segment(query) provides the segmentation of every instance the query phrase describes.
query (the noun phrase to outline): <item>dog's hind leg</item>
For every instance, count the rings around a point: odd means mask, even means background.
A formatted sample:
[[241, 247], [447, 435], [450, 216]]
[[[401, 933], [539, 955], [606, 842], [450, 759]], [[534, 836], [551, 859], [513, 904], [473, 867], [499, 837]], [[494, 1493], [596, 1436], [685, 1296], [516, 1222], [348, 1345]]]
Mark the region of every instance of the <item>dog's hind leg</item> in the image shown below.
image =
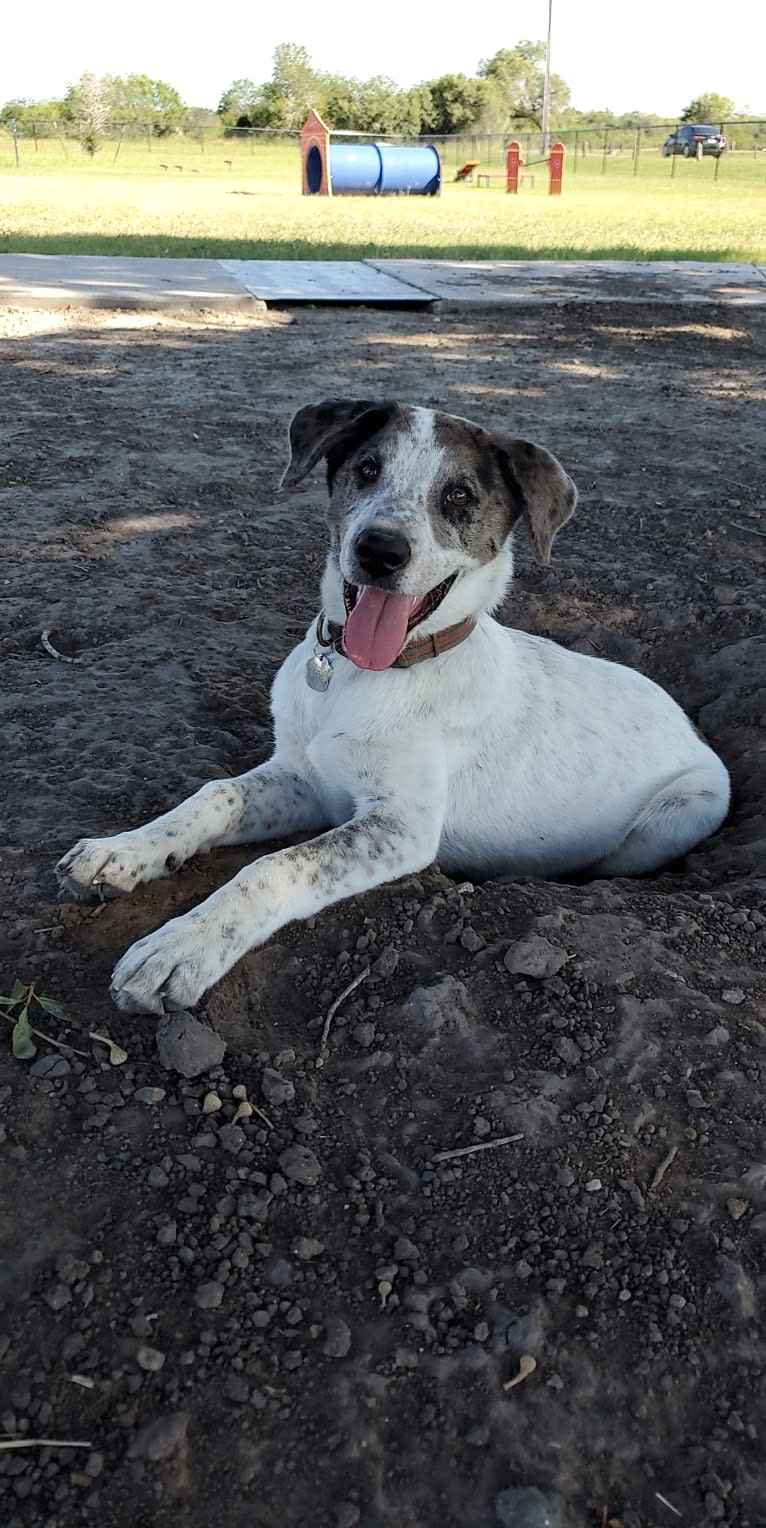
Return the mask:
[[210, 782], [180, 805], [139, 828], [110, 837], [80, 840], [57, 864], [57, 875], [66, 889], [80, 895], [96, 891], [130, 892], [139, 884], [157, 879], [171, 872], [195, 854], [217, 846], [285, 836], [297, 831], [317, 829], [328, 824], [319, 799], [309, 784], [275, 758], [242, 776]]
[[705, 762], [679, 775], [657, 792], [643, 809], [619, 847], [588, 868], [594, 876], [632, 876], [656, 870], [666, 863], [686, 853], [720, 826], [728, 811], [730, 792], [729, 777], [723, 763], [711, 752]]

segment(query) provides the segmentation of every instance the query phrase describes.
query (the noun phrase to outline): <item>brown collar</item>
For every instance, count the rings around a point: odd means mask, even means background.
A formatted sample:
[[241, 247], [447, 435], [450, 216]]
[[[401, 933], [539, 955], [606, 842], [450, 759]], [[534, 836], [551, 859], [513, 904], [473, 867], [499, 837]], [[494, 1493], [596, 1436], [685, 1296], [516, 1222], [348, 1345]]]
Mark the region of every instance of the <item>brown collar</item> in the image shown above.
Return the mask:
[[[406, 669], [424, 660], [438, 656], [456, 646], [470, 636], [477, 623], [471, 616], [463, 620], [437, 632], [416, 638], [406, 646], [391, 666]], [[326, 620], [322, 611], [316, 624], [316, 638], [320, 646], [332, 649], [346, 657], [343, 645], [343, 626]]]

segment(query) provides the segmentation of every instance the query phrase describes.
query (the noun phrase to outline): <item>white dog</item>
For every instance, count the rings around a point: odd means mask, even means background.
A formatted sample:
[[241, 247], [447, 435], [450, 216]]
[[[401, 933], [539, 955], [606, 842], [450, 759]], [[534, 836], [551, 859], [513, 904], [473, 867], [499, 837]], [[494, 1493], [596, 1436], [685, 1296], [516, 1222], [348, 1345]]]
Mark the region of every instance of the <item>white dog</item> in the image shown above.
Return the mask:
[[547, 564], [554, 535], [573, 513], [577, 493], [559, 462], [542, 448], [428, 409], [341, 399], [299, 409], [290, 426], [291, 460], [283, 484], [296, 486], [322, 457], [328, 472], [330, 548], [322, 585], [322, 614], [279, 670], [273, 688], [275, 747], [272, 759], [240, 777], [207, 784], [186, 802], [145, 826], [110, 838], [81, 840], [60, 862], [59, 873], [69, 889], [109, 888], [124, 892], [167, 873], [201, 850], [306, 832], [319, 836], [258, 859], [199, 906], [135, 943], [114, 969], [112, 992], [121, 1008], [144, 1012], [192, 1006], [238, 959], [287, 923], [438, 861], [444, 870], [475, 878], [511, 874], [552, 877], [574, 871], [613, 876], [648, 872], [688, 850], [722, 823], [730, 802], [728, 772], [667, 693], [636, 672], [500, 626], [487, 613], [501, 602], [512, 574], [511, 534], [518, 519], [527, 522], [537, 557]]

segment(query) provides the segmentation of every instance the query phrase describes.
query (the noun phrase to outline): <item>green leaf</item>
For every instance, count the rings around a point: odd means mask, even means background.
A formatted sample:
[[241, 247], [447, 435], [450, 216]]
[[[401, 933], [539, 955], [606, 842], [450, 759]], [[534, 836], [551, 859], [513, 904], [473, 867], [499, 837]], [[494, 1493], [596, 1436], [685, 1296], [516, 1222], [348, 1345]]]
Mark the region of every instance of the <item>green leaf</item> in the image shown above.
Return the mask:
[[0, 996], [0, 1006], [9, 1008], [17, 1006], [21, 999], [19, 998], [14, 998], [10, 996]]
[[12, 1030], [12, 1047], [14, 1058], [22, 1060], [32, 1060], [37, 1052], [37, 1047], [34, 1041], [28, 1015], [28, 1009], [24, 1008]]
[[66, 1020], [68, 1015], [64, 1005], [57, 1000], [35, 994], [34, 1001], [47, 1012], [51, 1013], [53, 1016], [62, 1020]]
[[14, 982], [10, 997], [12, 1002], [16, 1003], [23, 999], [30, 989], [17, 979]]

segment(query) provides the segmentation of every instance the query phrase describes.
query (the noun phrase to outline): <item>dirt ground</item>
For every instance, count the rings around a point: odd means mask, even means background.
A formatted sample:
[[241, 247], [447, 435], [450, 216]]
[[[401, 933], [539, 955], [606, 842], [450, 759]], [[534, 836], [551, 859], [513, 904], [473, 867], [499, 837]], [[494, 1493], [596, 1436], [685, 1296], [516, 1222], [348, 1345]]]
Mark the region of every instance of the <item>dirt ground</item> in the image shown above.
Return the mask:
[[[68, 1005], [70, 1024], [40, 1014], [40, 1027], [71, 1049], [41, 1041], [33, 1063], [0, 1051], [1, 1434], [13, 1441], [59, 1439], [81, 1447], [0, 1447], [2, 1528], [145, 1528], [486, 1528], [671, 1528], [675, 1524], [766, 1525], [766, 1397], [763, 1384], [766, 1223], [764, 776], [766, 477], [762, 456], [766, 315], [752, 310], [585, 306], [438, 314], [319, 309], [231, 318], [1, 311], [2, 706], [1, 993], [18, 978]], [[123, 1017], [108, 1001], [109, 970], [131, 941], [211, 891], [253, 854], [221, 851], [131, 899], [89, 908], [59, 900], [51, 866], [78, 836], [136, 825], [213, 777], [243, 770], [270, 753], [269, 685], [282, 656], [315, 614], [323, 547], [321, 478], [283, 497], [275, 493], [292, 408], [336, 393], [405, 397], [513, 428], [554, 448], [579, 485], [582, 506], [542, 572], [522, 545], [504, 621], [645, 670], [684, 704], [733, 771], [734, 805], [726, 826], [681, 865], [652, 879], [589, 884], [456, 885], [435, 869], [292, 926], [241, 963], [199, 1010], [227, 1045], [221, 1065], [188, 1081], [160, 1063], [153, 1022]], [[541, 934], [569, 959], [548, 979], [510, 970], [506, 952]], [[336, 1011], [321, 1069], [316, 1067], [330, 1005], [366, 966], [371, 972]], [[121, 1044], [128, 1058], [115, 1066], [94, 1031]]]

